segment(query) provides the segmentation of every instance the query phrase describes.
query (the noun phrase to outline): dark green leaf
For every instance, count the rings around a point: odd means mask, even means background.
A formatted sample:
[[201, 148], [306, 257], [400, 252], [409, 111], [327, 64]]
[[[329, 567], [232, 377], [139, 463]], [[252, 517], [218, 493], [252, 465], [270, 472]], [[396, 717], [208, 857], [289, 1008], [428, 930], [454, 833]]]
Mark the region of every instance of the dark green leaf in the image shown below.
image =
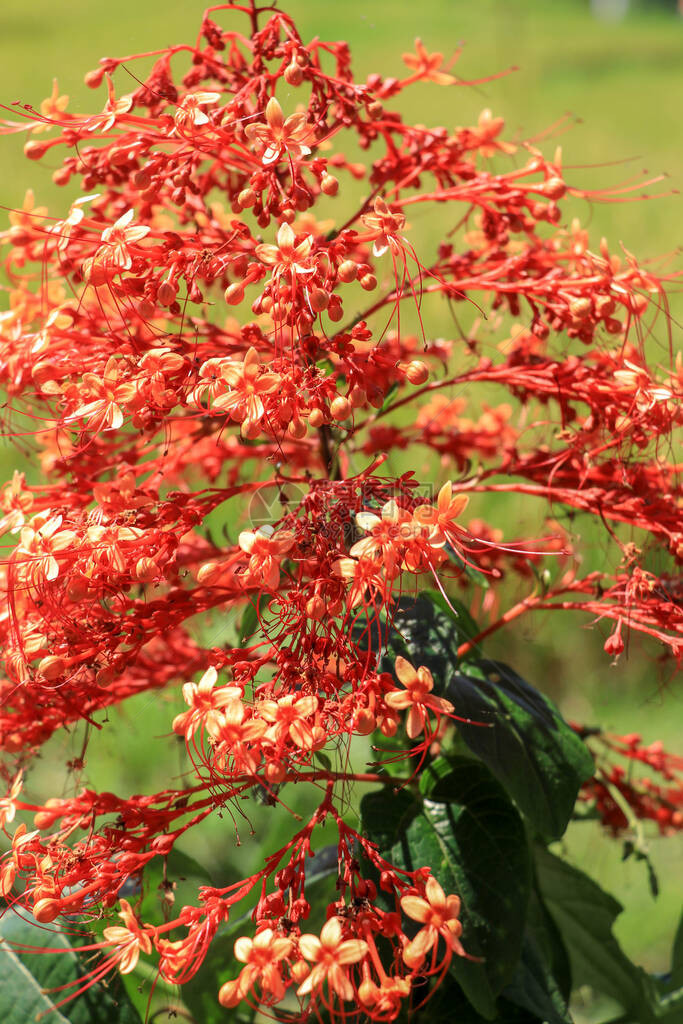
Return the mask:
[[511, 980], [519, 956], [530, 885], [530, 866], [523, 823], [504, 791], [482, 764], [469, 758], [459, 758], [449, 762], [439, 758], [423, 776], [422, 787], [425, 798], [421, 803], [404, 789], [394, 793], [387, 789], [366, 795], [360, 803], [364, 832], [378, 844], [381, 853], [391, 862], [410, 870], [427, 865], [447, 893], [457, 893], [462, 899], [463, 944], [468, 953], [482, 961], [453, 957], [452, 972], [479, 1014], [489, 1019], [495, 1018], [497, 993]]
[[449, 596], [448, 600], [440, 591], [428, 590], [422, 593], [421, 597], [425, 598], [444, 613], [447, 618], [455, 619], [456, 636], [458, 645], [477, 636], [480, 631], [479, 627], [463, 602]]
[[527, 929], [524, 937], [521, 956], [511, 983], [504, 990], [504, 994], [507, 999], [530, 1012], [548, 1024], [572, 1024], [567, 1005], [536, 941]]
[[264, 593], [260, 593], [255, 601], [251, 601], [246, 607], [242, 616], [239, 629], [240, 644], [244, 646], [257, 630], [259, 623], [259, 618], [264, 614], [272, 595]]
[[468, 721], [458, 723], [458, 730], [470, 749], [482, 759], [511, 795], [524, 815], [544, 839], [559, 838], [564, 832], [572, 813], [580, 785], [593, 774], [593, 758], [584, 743], [564, 721], [554, 704], [506, 666], [497, 662], [482, 660], [470, 663], [451, 675], [445, 693], [455, 706], [455, 713]]
[[[65, 935], [51, 927], [42, 927], [32, 920], [7, 910], [0, 921], [0, 1020], [5, 1024], [31, 1024], [43, 1015], [48, 1024], [141, 1024], [141, 1019], [125, 991], [120, 976], [113, 974], [108, 978], [106, 987], [98, 982], [56, 1010], [55, 1006], [70, 992], [78, 991], [80, 978], [85, 985], [85, 975], [89, 972]], [[38, 953], [22, 952], [26, 947], [38, 947], [47, 951]], [[76, 981], [71, 989], [63, 990], [62, 986]]]
[[[481, 1024], [487, 1024], [489, 1018], [483, 1016], [475, 1010], [453, 978], [446, 977], [440, 984], [421, 1012], [409, 1014], [407, 1018], [407, 1024]], [[498, 998], [495, 1010], [495, 1024], [544, 1024], [537, 1016], [504, 998]]]
[[414, 664], [426, 666], [432, 673], [439, 693], [456, 665], [458, 644], [467, 639], [467, 626], [461, 627], [461, 617], [455, 618], [450, 610], [445, 614], [431, 597], [421, 595], [416, 599], [405, 596], [400, 598], [392, 612], [391, 623], [392, 628], [381, 664], [382, 670], [392, 671], [396, 655], [402, 655]]
[[672, 976], [677, 983], [683, 984], [683, 911], [681, 916], [674, 940], [672, 953], [671, 970]]
[[574, 988], [584, 983], [613, 998], [641, 1024], [650, 1024], [655, 1018], [645, 990], [645, 974], [626, 957], [612, 933], [613, 922], [622, 910], [621, 905], [587, 876], [539, 845], [536, 849], [536, 866], [539, 888], [545, 903], [558, 926], [570, 958]]
[[547, 968], [555, 981], [565, 1003], [568, 1004], [572, 989], [571, 970], [567, 951], [557, 926], [542, 900], [535, 881], [531, 894], [527, 915], [526, 930], [531, 935], [542, 955]]
[[554, 704], [507, 666], [488, 660], [470, 661], [458, 667], [459, 645], [475, 636], [478, 628], [462, 605], [457, 605], [455, 618], [442, 595], [431, 592], [416, 599], [403, 597], [392, 615], [392, 629], [381, 663], [382, 670], [391, 671], [396, 655], [402, 655], [414, 664], [427, 666], [434, 678], [436, 691], [452, 700], [457, 715], [467, 720], [458, 724], [458, 730], [468, 747], [482, 759], [507, 790], [538, 834], [549, 841], [563, 834], [574, 808], [579, 787], [593, 772], [593, 761], [587, 747], [563, 719]]

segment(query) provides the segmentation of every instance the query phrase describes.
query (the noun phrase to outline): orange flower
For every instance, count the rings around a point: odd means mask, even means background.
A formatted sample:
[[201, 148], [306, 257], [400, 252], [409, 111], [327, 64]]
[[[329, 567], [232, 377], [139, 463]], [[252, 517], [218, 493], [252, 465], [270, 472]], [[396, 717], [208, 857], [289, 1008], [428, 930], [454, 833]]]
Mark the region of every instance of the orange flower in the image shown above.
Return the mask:
[[215, 103], [221, 98], [221, 94], [216, 92], [199, 92], [186, 95], [177, 110], [174, 118], [177, 128], [201, 127], [209, 122], [208, 116], [200, 107]]
[[108, 274], [130, 269], [132, 265], [132, 259], [129, 249], [131, 244], [139, 241], [149, 233], [150, 227], [141, 225], [130, 226], [135, 211], [131, 208], [119, 218], [113, 225], [102, 232], [101, 240], [103, 244], [98, 248], [94, 256], [83, 260], [82, 271], [85, 280], [95, 285], [104, 283]]
[[469, 129], [473, 140], [474, 148], [477, 148], [483, 157], [493, 157], [497, 150], [509, 155], [515, 153], [517, 148], [514, 144], [499, 140], [495, 137], [502, 131], [504, 124], [504, 119], [500, 117], [494, 118], [490, 109], [486, 108], [480, 114], [477, 127]]
[[0, 798], [0, 828], [4, 829], [7, 823], [13, 822], [16, 812], [16, 800], [22, 788], [23, 782], [23, 772], [19, 770], [13, 781], [7, 796]]
[[362, 960], [368, 952], [368, 945], [364, 940], [356, 939], [343, 940], [341, 923], [339, 917], [332, 917], [324, 924], [319, 937], [311, 934], [303, 934], [299, 940], [299, 949], [304, 958], [315, 965], [298, 989], [297, 994], [301, 996], [314, 992], [326, 981], [331, 992], [336, 993], [343, 1001], [351, 1001], [354, 997], [354, 989], [344, 968]]
[[[41, 114], [46, 118], [50, 120], [59, 122], [61, 115], [67, 108], [69, 99], [69, 95], [59, 95], [58, 79], [53, 77], [53, 83], [51, 95], [40, 103], [40, 108]], [[45, 130], [52, 126], [48, 124], [38, 124], [31, 130], [35, 133]]]
[[250, 555], [248, 572], [253, 581], [257, 581], [264, 586], [270, 588], [277, 587], [280, 577], [280, 563], [282, 558], [292, 547], [294, 543], [294, 533], [286, 530], [276, 534], [273, 527], [267, 524], [254, 531], [242, 531], [239, 536], [239, 546], [246, 553]]
[[187, 683], [183, 685], [182, 690], [183, 699], [189, 707], [188, 711], [179, 714], [173, 719], [172, 728], [175, 733], [182, 735], [189, 741], [198, 727], [206, 720], [215, 719], [218, 712], [230, 702], [241, 698], [242, 692], [238, 686], [231, 686], [214, 688], [218, 673], [214, 667], [209, 667], [205, 672], [198, 683]]
[[401, 900], [401, 907], [408, 916], [424, 925], [412, 941], [408, 943], [403, 952], [403, 960], [411, 968], [418, 968], [423, 962], [427, 953], [437, 944], [439, 936], [443, 937], [449, 949], [461, 955], [466, 955], [459, 939], [463, 928], [458, 918], [461, 904], [459, 897], [455, 895], [446, 896], [440, 884], [431, 875], [427, 880], [425, 898], [412, 894], [404, 896]]
[[384, 1020], [393, 1020], [398, 1014], [402, 1002], [410, 995], [411, 987], [411, 978], [392, 977], [386, 976], [381, 981], [381, 985], [377, 985], [370, 977], [365, 978], [358, 988], [359, 999], [366, 1007], [372, 1007], [372, 1016], [377, 1019]]
[[627, 392], [633, 393], [635, 408], [641, 413], [647, 413], [659, 402], [667, 402], [674, 396], [671, 390], [653, 380], [645, 369], [625, 358], [622, 368], [613, 372], [619, 386]]
[[224, 707], [209, 718], [206, 723], [207, 731], [215, 742], [216, 751], [215, 764], [226, 770], [233, 761], [236, 771], [254, 773], [261, 757], [260, 741], [267, 729], [266, 722], [254, 717], [247, 718], [247, 708], [242, 700], [235, 699], [228, 702]]
[[0, 536], [7, 532], [17, 533], [25, 523], [25, 514], [31, 507], [33, 503], [33, 494], [26, 489], [24, 474], [14, 470], [12, 480], [5, 485], [0, 503], [0, 509], [6, 513], [0, 520]]
[[384, 594], [387, 590], [387, 584], [382, 574], [383, 570], [378, 564], [368, 559], [341, 558], [335, 561], [332, 568], [335, 575], [346, 581], [352, 581], [346, 600], [347, 606], [350, 609], [365, 601], [368, 590], [373, 594]]
[[233, 420], [240, 421], [243, 433], [248, 436], [258, 425], [265, 412], [262, 396], [276, 391], [281, 383], [280, 374], [263, 372], [257, 351], [252, 347], [247, 352], [242, 362], [225, 362], [220, 367], [220, 374], [229, 391], [217, 396], [214, 401], [214, 408], [228, 412]]
[[127, 900], [120, 899], [121, 911], [119, 915], [124, 921], [126, 927], [118, 926], [104, 928], [103, 935], [108, 944], [115, 946], [118, 951], [117, 959], [120, 973], [127, 974], [134, 970], [139, 958], [140, 951], [148, 954], [152, 952], [152, 943], [150, 934], [145, 928], [141, 928], [137, 921]]
[[88, 428], [94, 431], [105, 430], [117, 430], [123, 425], [124, 415], [120, 406], [134, 398], [134, 388], [131, 383], [122, 380], [125, 372], [119, 360], [112, 356], [107, 361], [102, 377], [90, 372], [83, 373], [82, 387], [88, 400], [63, 419], [66, 424], [82, 417], [88, 419]]
[[319, 725], [312, 725], [308, 720], [318, 709], [318, 698], [310, 695], [296, 699], [294, 694], [286, 694], [278, 700], [263, 700], [257, 706], [257, 713], [267, 721], [273, 723], [268, 730], [265, 738], [277, 743], [283, 742], [288, 737], [302, 749], [309, 750], [324, 743], [327, 738], [325, 731]]
[[412, 515], [406, 510], [399, 507], [394, 499], [385, 503], [379, 517], [374, 513], [363, 511], [356, 514], [356, 521], [360, 528], [370, 533], [369, 537], [363, 539], [354, 544], [349, 553], [354, 558], [381, 561], [389, 577], [395, 576], [399, 566], [402, 545], [414, 539], [420, 528], [414, 525]]
[[125, 95], [116, 100], [113, 83], [110, 75], [106, 75], [107, 81], [108, 99], [101, 114], [88, 119], [87, 132], [97, 131], [106, 132], [115, 124], [118, 117], [129, 112], [133, 105], [133, 98], [131, 94]]
[[219, 991], [218, 1000], [225, 1008], [232, 1008], [245, 998], [257, 982], [260, 986], [263, 997], [270, 1005], [279, 1002], [285, 994], [285, 985], [282, 975], [282, 962], [293, 950], [293, 940], [276, 933], [269, 927], [256, 934], [253, 940], [245, 936], [241, 937], [235, 942], [234, 949], [236, 959], [246, 964], [237, 979], [226, 982]]
[[19, 565], [19, 575], [34, 582], [55, 580], [59, 576], [60, 567], [55, 554], [72, 546], [78, 538], [76, 532], [69, 530], [59, 530], [63, 520], [61, 514], [50, 518], [49, 513], [40, 513], [34, 517], [31, 523], [20, 530], [21, 541], [15, 552], [16, 560]]
[[443, 546], [454, 532], [463, 532], [463, 528], [454, 522], [465, 509], [469, 500], [468, 495], [458, 494], [453, 497], [452, 481], [447, 481], [440, 489], [437, 499], [436, 507], [429, 505], [419, 506], [414, 513], [415, 520], [424, 526], [431, 527], [429, 542], [431, 546]]
[[255, 251], [258, 258], [264, 263], [276, 267], [276, 273], [286, 271], [290, 273], [311, 274], [316, 269], [304, 262], [312, 249], [313, 238], [310, 234], [295, 246], [295, 233], [289, 223], [285, 222], [278, 228], [277, 239], [277, 245], [265, 244], [257, 245]]
[[398, 656], [395, 661], [395, 671], [397, 676], [407, 689], [389, 692], [384, 698], [387, 705], [395, 710], [410, 709], [406, 724], [408, 738], [414, 739], [424, 730], [429, 708], [439, 714], [453, 712], [453, 706], [450, 702], [431, 693], [433, 686], [433, 678], [430, 671], [423, 665], [416, 670], [404, 657]]
[[384, 254], [390, 246], [394, 249], [398, 247], [397, 234], [405, 225], [405, 215], [400, 212], [393, 212], [382, 197], [377, 196], [374, 201], [373, 208], [374, 212], [362, 215], [361, 220], [365, 226], [378, 233], [373, 246], [373, 254], [378, 257]]
[[439, 70], [443, 62], [443, 54], [438, 52], [428, 54], [419, 36], [415, 41], [416, 54], [408, 53], [402, 54], [402, 60], [408, 67], [415, 70], [415, 74], [409, 77], [411, 81], [418, 79], [429, 80], [442, 85], [454, 84], [456, 80], [453, 76]]
[[250, 125], [245, 128], [245, 133], [250, 142], [258, 149], [262, 151], [261, 160], [266, 165], [274, 163], [281, 159], [283, 153], [287, 153], [291, 160], [299, 160], [304, 156], [310, 154], [311, 150], [308, 144], [314, 138], [314, 129], [306, 122], [306, 113], [295, 113], [284, 119], [283, 111], [278, 101], [273, 96], [265, 107], [266, 124], [259, 123]]

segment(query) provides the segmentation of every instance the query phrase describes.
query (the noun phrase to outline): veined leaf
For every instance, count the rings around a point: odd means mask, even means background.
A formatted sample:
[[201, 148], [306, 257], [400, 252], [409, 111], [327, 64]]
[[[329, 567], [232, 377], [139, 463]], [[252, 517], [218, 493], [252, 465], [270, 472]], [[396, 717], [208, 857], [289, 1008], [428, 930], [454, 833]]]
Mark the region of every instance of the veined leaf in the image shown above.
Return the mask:
[[535, 852], [536, 869], [539, 888], [545, 903], [559, 929], [570, 957], [573, 986], [585, 984], [615, 999], [638, 1024], [651, 1024], [657, 1019], [647, 992], [647, 975], [627, 958], [612, 932], [612, 925], [623, 908], [612, 896], [605, 892], [585, 874], [538, 845]]
[[477, 960], [455, 956], [452, 962], [452, 973], [479, 1014], [490, 1020], [495, 1019], [497, 994], [511, 980], [520, 954], [530, 883], [530, 864], [523, 823], [504, 791], [483, 765], [469, 758], [458, 758], [450, 762], [440, 759], [422, 777], [423, 802], [401, 789], [396, 795], [384, 790], [367, 794], [360, 803], [364, 832], [378, 844], [381, 853], [391, 862], [411, 870], [426, 864], [447, 893], [457, 893], [462, 899], [463, 944], [468, 954]]
[[504, 990], [505, 998], [533, 1014], [547, 1024], [571, 1024], [567, 1004], [546, 962], [541, 949], [528, 929], [523, 939], [521, 957], [512, 980]]
[[[106, 987], [100, 983], [93, 984], [80, 994], [57, 1009], [55, 1008], [70, 992], [78, 992], [80, 979], [86, 985], [87, 969], [64, 933], [53, 928], [40, 926], [31, 918], [6, 910], [0, 922], [0, 1020], [5, 1024], [30, 1024], [44, 1017], [46, 1024], [142, 1024], [141, 1018], [127, 995], [120, 977], [115, 974], [108, 978]], [[46, 952], [24, 952], [29, 947], [39, 947]], [[69, 990], [62, 987], [76, 981]]]
[[570, 819], [581, 784], [592, 775], [594, 768], [592, 756], [583, 742], [566, 723], [553, 703], [506, 666], [494, 661], [481, 660], [469, 663], [451, 675], [445, 693], [455, 706], [455, 714], [469, 721], [458, 723], [458, 731], [469, 748], [479, 756], [503, 785], [539, 835], [548, 840], [559, 838], [563, 834]]

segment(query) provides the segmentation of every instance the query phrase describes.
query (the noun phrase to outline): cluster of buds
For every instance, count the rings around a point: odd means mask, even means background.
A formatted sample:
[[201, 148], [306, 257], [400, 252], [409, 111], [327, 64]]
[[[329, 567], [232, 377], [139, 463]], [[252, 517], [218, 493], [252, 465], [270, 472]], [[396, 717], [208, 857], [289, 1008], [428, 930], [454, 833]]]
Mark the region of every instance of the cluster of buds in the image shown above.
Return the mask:
[[[661, 835], [673, 835], [683, 830], [683, 758], [667, 752], [659, 740], [644, 746], [641, 735], [634, 733], [622, 736], [588, 730], [598, 769], [595, 775], [582, 789], [581, 800], [595, 807], [601, 822], [614, 836], [631, 834], [637, 821], [655, 822]], [[575, 726], [579, 733], [583, 732], [582, 727]]]

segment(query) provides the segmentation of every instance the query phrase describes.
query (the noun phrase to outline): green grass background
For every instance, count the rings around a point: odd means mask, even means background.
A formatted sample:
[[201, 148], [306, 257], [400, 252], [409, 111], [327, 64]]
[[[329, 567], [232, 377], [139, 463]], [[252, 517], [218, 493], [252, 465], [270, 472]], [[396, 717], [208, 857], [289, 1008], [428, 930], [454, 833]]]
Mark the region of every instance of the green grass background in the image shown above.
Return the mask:
[[[667, 181], [649, 190], [673, 193], [681, 184], [680, 112], [683, 89], [683, 21], [656, 0], [636, 5], [621, 23], [602, 22], [591, 16], [587, 0], [393, 0], [354, 0], [326, 4], [292, 0], [282, 6], [295, 17], [303, 37], [344, 38], [351, 44], [357, 76], [402, 73], [401, 55], [419, 34], [429, 50], [451, 51], [463, 40], [466, 46], [455, 70], [465, 79], [478, 78], [516, 64], [520, 70], [502, 80], [470, 88], [446, 89], [421, 84], [396, 102], [408, 119], [451, 126], [474, 123], [482, 107], [489, 106], [523, 137], [534, 136], [568, 113], [572, 129], [543, 143], [548, 153], [561, 142], [570, 182], [600, 187], [663, 172]], [[204, 4], [191, 0], [119, 0], [115, 4], [80, 0], [27, 0], [0, 8], [0, 101], [38, 104], [51, 90], [53, 75], [71, 99], [71, 110], [99, 110], [104, 97], [84, 87], [83, 76], [103, 56], [131, 53], [194, 39]], [[602, 637], [579, 621], [542, 623], [530, 620], [488, 651], [504, 655], [532, 681], [559, 699], [567, 716], [621, 731], [640, 730], [648, 741], [660, 738], [674, 748], [680, 738], [682, 703], [677, 682], [654, 663], [655, 650], [642, 651], [637, 645], [613, 668], [601, 651]], [[666, 971], [672, 937], [680, 912], [683, 891], [680, 840], [652, 838], [651, 851], [663, 891], [655, 903], [648, 892], [644, 866], [620, 860], [621, 845], [610, 842], [591, 823], [571, 826], [565, 843], [572, 857], [627, 905], [616, 930], [627, 952], [650, 970]], [[168, 735], [171, 718], [180, 707], [177, 694], [153, 694], [131, 704], [97, 737], [83, 781], [126, 792], [175, 784], [168, 770], [181, 772], [185, 764]], [[680, 244], [681, 204], [675, 195], [648, 201], [606, 206], [577, 202], [569, 212], [588, 223], [596, 242], [602, 234], [649, 259], [673, 253]], [[56, 214], [65, 212], [70, 196], [50, 183], [51, 167], [26, 161], [22, 155], [23, 136], [0, 138], [0, 203], [10, 207], [20, 204], [27, 186]], [[242, 831], [243, 845], [229, 853], [234, 871], [256, 860], [275, 844], [271, 815], [261, 810]], [[202, 832], [201, 849], [185, 848], [218, 869], [233, 835], [229, 819], [216, 820]], [[77, 753], [81, 738], [60, 736], [52, 744], [36, 780], [50, 793], [55, 769]], [[499, 508], [508, 533], [516, 533], [516, 509], [508, 503]], [[5, 476], [18, 461], [6, 444], [0, 455]], [[588, 996], [576, 1020], [600, 1019]], [[123, 93], [131, 88], [122, 75], [117, 88]], [[663, 354], [667, 335], [663, 323], [659, 337]]]

